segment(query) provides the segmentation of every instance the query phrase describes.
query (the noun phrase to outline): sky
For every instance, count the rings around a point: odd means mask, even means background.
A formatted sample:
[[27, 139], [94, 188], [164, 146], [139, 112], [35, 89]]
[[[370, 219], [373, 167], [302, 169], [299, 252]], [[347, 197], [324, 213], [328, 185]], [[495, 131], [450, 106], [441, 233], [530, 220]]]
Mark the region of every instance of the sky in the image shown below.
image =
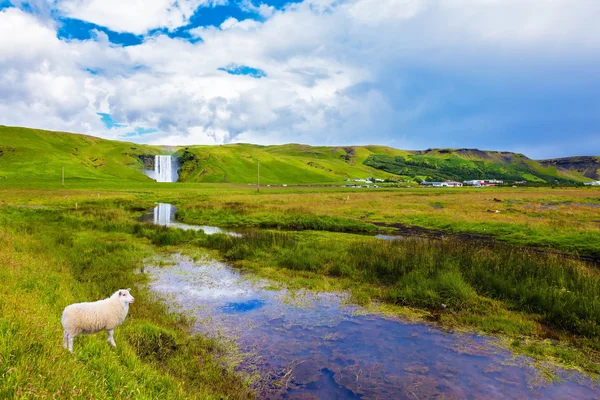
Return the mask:
[[351, 145], [380, 144], [402, 149], [421, 149], [443, 147], [517, 151], [535, 159], [579, 155], [600, 155], [600, 0], [111, 0], [0, 0], [0, 124], [82, 133], [109, 139], [166, 145], [245, 143], [268, 144], [299, 143], [315, 145]]

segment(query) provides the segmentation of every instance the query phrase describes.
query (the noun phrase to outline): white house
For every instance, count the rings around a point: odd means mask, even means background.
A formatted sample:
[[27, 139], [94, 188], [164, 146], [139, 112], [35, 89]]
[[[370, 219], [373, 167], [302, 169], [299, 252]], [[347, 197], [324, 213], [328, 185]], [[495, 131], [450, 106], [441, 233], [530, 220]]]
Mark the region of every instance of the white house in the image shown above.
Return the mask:
[[474, 186], [480, 185], [484, 183], [486, 183], [482, 180], [468, 180], [470, 181], [465, 181], [463, 182], [465, 185]]

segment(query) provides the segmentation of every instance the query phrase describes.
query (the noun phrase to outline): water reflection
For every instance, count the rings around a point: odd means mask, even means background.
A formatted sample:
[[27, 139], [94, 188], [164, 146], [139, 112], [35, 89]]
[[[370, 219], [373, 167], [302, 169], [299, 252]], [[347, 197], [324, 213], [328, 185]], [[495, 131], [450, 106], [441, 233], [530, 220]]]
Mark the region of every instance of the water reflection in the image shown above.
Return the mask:
[[403, 239], [403, 236], [397, 235], [390, 235], [378, 234], [373, 237], [384, 240], [398, 240]]
[[343, 305], [344, 295], [302, 293], [293, 295], [283, 290], [274, 290], [264, 282], [249, 279], [222, 263], [209, 260], [195, 264], [188, 258], [177, 256], [172, 267], [149, 267], [152, 290], [169, 298], [175, 305], [197, 317], [196, 330], [212, 336], [233, 337], [249, 357], [240, 367], [251, 372], [257, 372], [267, 380], [255, 387], [261, 398], [377, 399], [428, 398], [483, 399], [493, 398], [598, 399], [598, 390], [588, 378], [560, 370], [555, 371], [565, 380], [559, 383], [547, 383], [525, 357], [513, 358], [509, 352], [495, 347], [493, 339], [472, 335], [450, 334], [429, 325], [408, 323], [375, 315], [356, 315], [357, 308]]
[[202, 230], [206, 234], [214, 234], [221, 233], [238, 237], [243, 236], [239, 233], [230, 231], [214, 226], [198, 225], [194, 225], [177, 222], [175, 218], [176, 207], [171, 204], [165, 203], [159, 203], [150, 215], [143, 218], [143, 220], [152, 222], [157, 225], [177, 228], [187, 230]]

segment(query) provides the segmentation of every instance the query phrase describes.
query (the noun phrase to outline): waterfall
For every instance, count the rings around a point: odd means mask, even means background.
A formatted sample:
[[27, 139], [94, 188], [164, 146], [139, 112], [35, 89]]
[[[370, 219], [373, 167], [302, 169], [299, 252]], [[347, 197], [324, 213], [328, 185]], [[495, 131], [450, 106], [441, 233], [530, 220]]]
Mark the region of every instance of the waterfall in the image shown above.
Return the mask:
[[156, 155], [155, 158], [155, 162], [154, 175], [157, 182], [173, 182], [177, 181], [177, 169], [175, 164], [171, 156]]

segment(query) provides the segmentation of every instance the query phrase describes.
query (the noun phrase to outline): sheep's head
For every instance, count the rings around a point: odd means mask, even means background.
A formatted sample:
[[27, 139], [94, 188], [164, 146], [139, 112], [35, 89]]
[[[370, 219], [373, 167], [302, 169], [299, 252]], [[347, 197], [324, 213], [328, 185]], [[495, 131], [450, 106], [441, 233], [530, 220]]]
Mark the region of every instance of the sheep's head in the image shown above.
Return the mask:
[[132, 289], [120, 289], [112, 296], [117, 296], [120, 302], [129, 304], [134, 302], [134, 297], [128, 292]]

